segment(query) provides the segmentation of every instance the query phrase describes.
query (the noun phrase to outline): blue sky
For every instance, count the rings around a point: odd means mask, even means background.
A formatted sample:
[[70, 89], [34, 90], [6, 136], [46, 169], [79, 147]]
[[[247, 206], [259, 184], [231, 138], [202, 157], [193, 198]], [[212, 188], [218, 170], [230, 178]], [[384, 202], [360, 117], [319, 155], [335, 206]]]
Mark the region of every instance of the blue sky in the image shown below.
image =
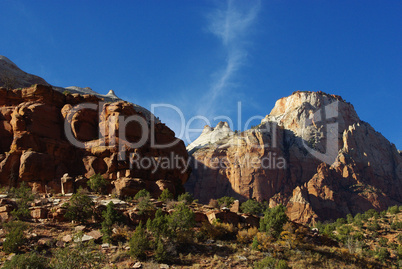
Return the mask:
[[[288, 95], [297, 90], [317, 90], [340, 95], [347, 101], [352, 103], [361, 119], [367, 122], [402, 150], [401, 104], [402, 66], [402, 1], [332, 1], [328, 0], [294, 1], [166, 1], [36, 1], [0, 0], [0, 33], [1, 39], [0, 54], [8, 57], [25, 71], [41, 76], [53, 85], [89, 87], [103, 94], [112, 88], [119, 97], [138, 104], [150, 109], [151, 104], [165, 103], [179, 107], [184, 115], [186, 122], [195, 115], [204, 115], [214, 124], [213, 118], [222, 115], [229, 117], [235, 122], [233, 129], [245, 129], [237, 125], [237, 105], [241, 101], [243, 123], [252, 116], [269, 114], [277, 99]], [[158, 108], [154, 113], [179, 134], [179, 115], [170, 108]], [[190, 127], [205, 125], [199, 120], [193, 122]]]

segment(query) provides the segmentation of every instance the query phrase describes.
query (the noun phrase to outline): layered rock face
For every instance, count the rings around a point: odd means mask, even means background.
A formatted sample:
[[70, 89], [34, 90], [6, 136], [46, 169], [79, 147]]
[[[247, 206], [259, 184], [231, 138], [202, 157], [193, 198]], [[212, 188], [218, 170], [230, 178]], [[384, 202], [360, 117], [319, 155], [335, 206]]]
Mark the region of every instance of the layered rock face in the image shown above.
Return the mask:
[[257, 128], [229, 137], [224, 138], [210, 145], [206, 145], [192, 154], [192, 174], [185, 187], [201, 202], [206, 203], [212, 198], [218, 198], [225, 195], [233, 196], [243, 201], [252, 198], [269, 201], [271, 207], [281, 203], [287, 206], [289, 216], [292, 220], [305, 223], [342, 217], [349, 213], [355, 214], [373, 208], [381, 210], [391, 205], [402, 203], [402, 159], [395, 146], [369, 125], [359, 119], [352, 105], [344, 101], [341, 97], [318, 92], [295, 92], [291, 96], [279, 99], [270, 114], [265, 117]]
[[[5, 88], [0, 88], [0, 186], [15, 186], [24, 181], [38, 191], [61, 191], [60, 178], [67, 173], [73, 178], [84, 174], [84, 179], [98, 173], [120, 188], [121, 195], [130, 193], [138, 187], [147, 188], [156, 196], [165, 188], [169, 188], [174, 192], [179, 190], [189, 176], [185, 166], [188, 156], [183, 141], [176, 139], [173, 131], [163, 124], [151, 121], [132, 104], [122, 101], [106, 103], [94, 95], [64, 94], [54, 90], [49, 86], [36, 85], [29, 88], [9, 90]], [[179, 166], [169, 162], [174, 157], [180, 159]], [[129, 188], [124, 189], [125, 183], [133, 181]], [[161, 159], [165, 165], [161, 166]]]

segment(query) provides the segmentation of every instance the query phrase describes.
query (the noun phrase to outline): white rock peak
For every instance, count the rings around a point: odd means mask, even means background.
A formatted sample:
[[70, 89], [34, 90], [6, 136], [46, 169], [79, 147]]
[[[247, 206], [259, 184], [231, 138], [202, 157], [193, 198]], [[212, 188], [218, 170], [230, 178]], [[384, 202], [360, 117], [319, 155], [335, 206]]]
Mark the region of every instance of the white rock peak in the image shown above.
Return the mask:
[[227, 122], [222, 122], [222, 121], [217, 124], [215, 128], [211, 127], [207, 125], [204, 128], [200, 136], [190, 144], [186, 147], [187, 151], [191, 151], [195, 148], [200, 148], [210, 143], [212, 144], [226, 137], [231, 136], [235, 133], [230, 129], [230, 128]]

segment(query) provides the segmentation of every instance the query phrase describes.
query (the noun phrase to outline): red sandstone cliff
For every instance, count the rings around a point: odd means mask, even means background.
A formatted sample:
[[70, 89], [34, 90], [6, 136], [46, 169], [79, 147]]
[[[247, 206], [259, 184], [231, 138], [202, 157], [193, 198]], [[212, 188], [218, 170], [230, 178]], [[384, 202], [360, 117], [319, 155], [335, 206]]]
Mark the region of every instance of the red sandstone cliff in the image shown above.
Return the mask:
[[[176, 140], [174, 132], [162, 123], [155, 123], [148, 121], [142, 113], [137, 111], [132, 104], [122, 101], [110, 103], [102, 103], [100, 99], [93, 95], [63, 94], [53, 90], [50, 86], [35, 85], [29, 88], [10, 90], [0, 87], [0, 186], [14, 186], [24, 181], [38, 191], [60, 191], [60, 178], [66, 173], [73, 177], [83, 175], [88, 178], [98, 172], [104, 177], [125, 193], [134, 193], [140, 189], [147, 188], [156, 195], [164, 188], [169, 188], [174, 192], [187, 180], [188, 172], [182, 167], [157, 168], [153, 166], [145, 168], [134, 166], [130, 167], [129, 159], [122, 160], [121, 156], [135, 153], [139, 156], [155, 160], [174, 155], [187, 160], [187, 154], [184, 143], [180, 140], [175, 144], [166, 148], [156, 148], [150, 142], [153, 135], [156, 144], [163, 145]], [[124, 127], [125, 132], [121, 133], [122, 128], [119, 124], [130, 116], [139, 116], [146, 124], [147, 141], [141, 147], [131, 148], [129, 142], [137, 142], [142, 135], [142, 128], [135, 120]], [[65, 134], [64, 123], [66, 119], [71, 127], [73, 137], [79, 141], [84, 142], [85, 148], [79, 148], [71, 144]], [[79, 109], [77, 113], [70, 113], [74, 106], [91, 104], [95, 105], [96, 109]], [[123, 148], [118, 147], [123, 143], [128, 144]]]

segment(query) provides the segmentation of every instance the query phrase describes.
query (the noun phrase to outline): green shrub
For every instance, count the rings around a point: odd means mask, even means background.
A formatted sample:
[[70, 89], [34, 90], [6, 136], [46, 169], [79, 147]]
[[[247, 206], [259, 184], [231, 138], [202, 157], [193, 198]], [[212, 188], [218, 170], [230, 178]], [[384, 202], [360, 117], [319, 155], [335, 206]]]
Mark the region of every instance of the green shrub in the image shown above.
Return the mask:
[[134, 197], [134, 199], [139, 200], [141, 198], [146, 197], [150, 197], [150, 193], [145, 189], [143, 189], [139, 191]]
[[286, 269], [290, 268], [285, 260], [280, 260], [276, 259], [273, 257], [265, 257], [265, 258], [261, 260], [254, 263], [254, 269], [264, 269], [268, 268], [279, 269]]
[[3, 267], [1, 268], [6, 269], [27, 269], [25, 268], [34, 269], [44, 269], [49, 268], [47, 264], [47, 261], [45, 257], [39, 255], [34, 252], [30, 253], [22, 254], [20, 254], [13, 257], [10, 261], [6, 261]]
[[225, 196], [223, 197], [222, 197], [218, 199], [217, 200], [219, 206], [222, 207], [229, 207], [234, 203], [235, 199], [236, 198], [232, 197]]
[[178, 201], [183, 201], [187, 204], [191, 204], [194, 200], [194, 198], [190, 193], [186, 192], [187, 193], [184, 193], [178, 196]]
[[137, 227], [129, 241], [130, 251], [130, 255], [134, 257], [142, 260], [145, 259], [146, 255], [145, 251], [147, 250], [149, 246], [149, 242], [146, 235], [145, 231], [142, 226], [142, 225], [141, 221], [138, 227]]
[[285, 212], [286, 211], [286, 207], [282, 205], [277, 206], [273, 208], [265, 210], [264, 216], [260, 221], [260, 230], [264, 232], [266, 232], [270, 235], [275, 238], [278, 238], [283, 229], [283, 225], [287, 222], [288, 222], [288, 218]]
[[165, 202], [169, 200], [173, 200], [174, 198], [174, 196], [168, 189], [164, 189], [158, 199], [160, 201]]
[[26, 239], [24, 233], [28, 226], [24, 223], [19, 221], [11, 221], [13, 222], [8, 222], [3, 225], [6, 231], [8, 232], [5, 238], [5, 240], [3, 244], [3, 250], [7, 253], [14, 253], [18, 251], [21, 246], [25, 243]]
[[389, 207], [387, 211], [391, 214], [398, 214], [400, 211], [399, 207], [397, 206], [399, 205], [394, 205], [396, 206]]
[[253, 250], [258, 250], [258, 246], [259, 244], [257, 236], [256, 235], [253, 239], [252, 246], [251, 246]]
[[85, 222], [90, 218], [92, 217], [94, 210], [94, 204], [91, 198], [86, 194], [84, 190], [80, 189], [79, 189], [77, 193], [73, 194], [68, 203], [67, 204], [67, 210], [65, 216], [67, 219], [81, 222]]
[[104, 268], [102, 264], [104, 262], [105, 258], [101, 251], [96, 247], [93, 241], [82, 243], [83, 242], [78, 243], [73, 247], [57, 248], [53, 253], [53, 257], [51, 260], [51, 269], [65, 269], [88, 268], [92, 268], [97, 269]]
[[91, 190], [97, 193], [104, 193], [105, 189], [108, 184], [108, 181], [101, 176], [101, 174], [96, 174], [92, 176], [91, 176], [88, 182], [88, 186], [92, 189]]
[[29, 204], [28, 203], [34, 200], [34, 195], [32, 192], [31, 188], [24, 183], [26, 182], [22, 182], [19, 188], [11, 188], [9, 193], [10, 197], [16, 198], [17, 208], [12, 210], [11, 215], [20, 220], [30, 218]]
[[264, 206], [256, 200], [250, 199], [245, 202], [241, 204], [240, 208], [243, 213], [245, 213], [257, 215], [263, 212], [264, 208]]
[[112, 229], [112, 225], [120, 219], [120, 217], [118, 213], [114, 208], [114, 206], [113, 202], [109, 202], [107, 205], [106, 211], [103, 211], [102, 214], [104, 219], [102, 223], [102, 227], [101, 231], [103, 235], [102, 239], [104, 243], [110, 243], [111, 241]]

